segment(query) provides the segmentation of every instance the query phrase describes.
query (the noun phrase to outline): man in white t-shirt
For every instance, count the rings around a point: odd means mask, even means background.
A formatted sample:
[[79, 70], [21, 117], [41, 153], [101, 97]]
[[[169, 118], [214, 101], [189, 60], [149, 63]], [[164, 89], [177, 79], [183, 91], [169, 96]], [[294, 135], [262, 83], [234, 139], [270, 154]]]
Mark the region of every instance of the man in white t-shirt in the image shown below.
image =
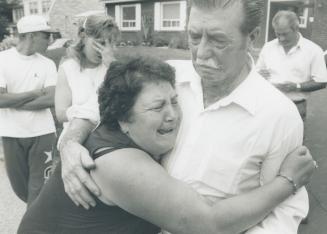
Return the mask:
[[29, 204], [35, 199], [49, 174], [52, 162], [52, 149], [55, 138], [55, 127], [53, 118], [49, 108], [54, 105], [54, 93], [57, 76], [55, 63], [40, 54], [44, 52], [48, 46], [52, 30], [45, 19], [41, 16], [32, 15], [24, 17], [17, 23], [17, 27], [19, 35], [19, 41], [17, 46], [5, 51], [0, 52], [0, 136], [2, 137], [6, 166], [9, 179], [13, 189], [16, 194], [20, 199]]
[[291, 11], [278, 11], [274, 17], [272, 23], [277, 38], [265, 44], [261, 51], [257, 64], [257, 68], [260, 74], [262, 75], [291, 99], [296, 105], [303, 120], [305, 120], [306, 112], [306, 101], [310, 93], [310, 92], [324, 88], [325, 88], [327, 80], [327, 74], [323, 51], [318, 45], [303, 37], [299, 32], [299, 21], [295, 13]]

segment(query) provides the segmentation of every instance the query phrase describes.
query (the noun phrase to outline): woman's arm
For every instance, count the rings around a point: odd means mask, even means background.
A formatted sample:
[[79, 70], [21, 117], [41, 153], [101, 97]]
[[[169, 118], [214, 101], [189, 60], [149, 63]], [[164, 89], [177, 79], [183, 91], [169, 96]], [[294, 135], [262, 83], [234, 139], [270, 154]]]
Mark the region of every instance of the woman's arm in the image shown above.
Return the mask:
[[286, 180], [280, 177], [277, 178], [270, 183], [253, 191], [246, 194], [223, 200], [211, 207], [204, 198], [187, 185], [169, 176], [165, 170], [148, 155], [142, 151], [134, 149], [121, 149], [108, 154], [101, 157], [96, 160], [96, 169], [92, 171], [92, 175], [102, 192], [102, 199], [115, 204], [127, 211], [165, 229], [173, 233], [180, 233], [195, 234], [202, 233], [211, 234], [239, 233], [247, 229], [260, 221], [276, 206], [292, 194], [292, 185]]
[[68, 120], [66, 115], [66, 111], [72, 104], [72, 94], [63, 68], [59, 66], [58, 79], [55, 91], [55, 111], [57, 118], [59, 122], [67, 122]]

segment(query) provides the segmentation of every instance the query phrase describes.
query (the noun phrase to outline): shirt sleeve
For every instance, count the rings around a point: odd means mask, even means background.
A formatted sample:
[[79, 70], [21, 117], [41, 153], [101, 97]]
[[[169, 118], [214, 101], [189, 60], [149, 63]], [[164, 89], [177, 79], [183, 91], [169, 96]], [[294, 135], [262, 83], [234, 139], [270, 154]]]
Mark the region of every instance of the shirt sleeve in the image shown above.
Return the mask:
[[98, 96], [95, 92], [88, 100], [88, 101], [80, 105], [73, 105], [67, 109], [66, 114], [69, 122], [75, 118], [85, 119], [89, 120], [94, 124], [98, 124], [100, 120], [99, 109], [98, 99], [97, 98]]
[[57, 82], [57, 76], [58, 76], [56, 67], [53, 61], [48, 61], [47, 75], [44, 85], [44, 87], [55, 86]]
[[2, 88], [6, 88], [7, 85], [4, 73], [4, 69], [3, 68], [4, 64], [0, 59], [0, 87]]
[[259, 71], [263, 69], [266, 69], [266, 66], [264, 58], [265, 48], [264, 46], [259, 54], [258, 61], [257, 59], [256, 66], [257, 70]]
[[323, 82], [321, 83], [327, 82], [327, 72], [325, 60], [323, 51], [319, 48], [314, 55], [312, 60], [311, 67], [311, 77], [314, 81], [319, 82]]
[[[274, 234], [278, 233], [289, 234], [296, 234], [300, 223], [303, 218], [305, 218], [308, 213], [309, 207], [309, 202], [307, 193], [304, 187], [299, 189], [295, 195], [292, 195], [286, 200], [278, 206], [261, 222], [247, 231], [246, 234]], [[289, 133], [285, 133], [285, 137], [279, 139], [280, 144], [276, 146], [268, 156], [262, 165], [260, 184], [265, 184], [272, 180], [278, 173], [280, 166], [286, 155], [294, 150], [298, 146], [302, 145], [303, 133], [303, 123], [299, 120], [296, 125], [289, 123], [289, 126], [293, 126]], [[287, 129], [290, 128], [283, 126]]]

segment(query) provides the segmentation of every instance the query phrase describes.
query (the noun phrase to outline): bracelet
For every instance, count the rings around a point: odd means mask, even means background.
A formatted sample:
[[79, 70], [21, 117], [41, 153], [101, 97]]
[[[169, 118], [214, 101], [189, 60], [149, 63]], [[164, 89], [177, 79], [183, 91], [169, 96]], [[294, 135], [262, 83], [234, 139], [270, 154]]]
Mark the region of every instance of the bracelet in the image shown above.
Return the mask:
[[293, 190], [293, 195], [296, 194], [298, 187], [297, 189], [297, 185], [291, 177], [278, 173], [280, 174], [276, 175], [285, 179], [290, 183], [291, 183]]

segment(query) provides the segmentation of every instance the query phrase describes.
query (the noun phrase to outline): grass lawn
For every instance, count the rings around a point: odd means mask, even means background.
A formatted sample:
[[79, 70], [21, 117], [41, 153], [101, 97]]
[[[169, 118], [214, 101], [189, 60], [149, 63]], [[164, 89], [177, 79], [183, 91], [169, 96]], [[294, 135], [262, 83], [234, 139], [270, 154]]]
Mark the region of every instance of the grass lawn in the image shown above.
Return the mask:
[[144, 55], [156, 57], [164, 61], [167, 60], [173, 60], [171, 59], [180, 60], [187, 60], [191, 59], [190, 52], [189, 50], [173, 49], [169, 48], [153, 47], [144, 47], [141, 46], [137, 47], [125, 47], [117, 48], [117, 56], [118, 60], [121, 56], [134, 55]]
[[[159, 47], [146, 47], [139, 46], [135, 47], [118, 47], [116, 50], [115, 54], [117, 59], [118, 59], [124, 56], [133, 55], [145, 55], [149, 56], [156, 57], [164, 61], [169, 60], [187, 60], [191, 59], [190, 52], [189, 50], [175, 49]], [[60, 64], [61, 57], [65, 55], [65, 49], [63, 48], [59, 48], [52, 50], [48, 50], [45, 55], [54, 61], [58, 68], [59, 62]]]

